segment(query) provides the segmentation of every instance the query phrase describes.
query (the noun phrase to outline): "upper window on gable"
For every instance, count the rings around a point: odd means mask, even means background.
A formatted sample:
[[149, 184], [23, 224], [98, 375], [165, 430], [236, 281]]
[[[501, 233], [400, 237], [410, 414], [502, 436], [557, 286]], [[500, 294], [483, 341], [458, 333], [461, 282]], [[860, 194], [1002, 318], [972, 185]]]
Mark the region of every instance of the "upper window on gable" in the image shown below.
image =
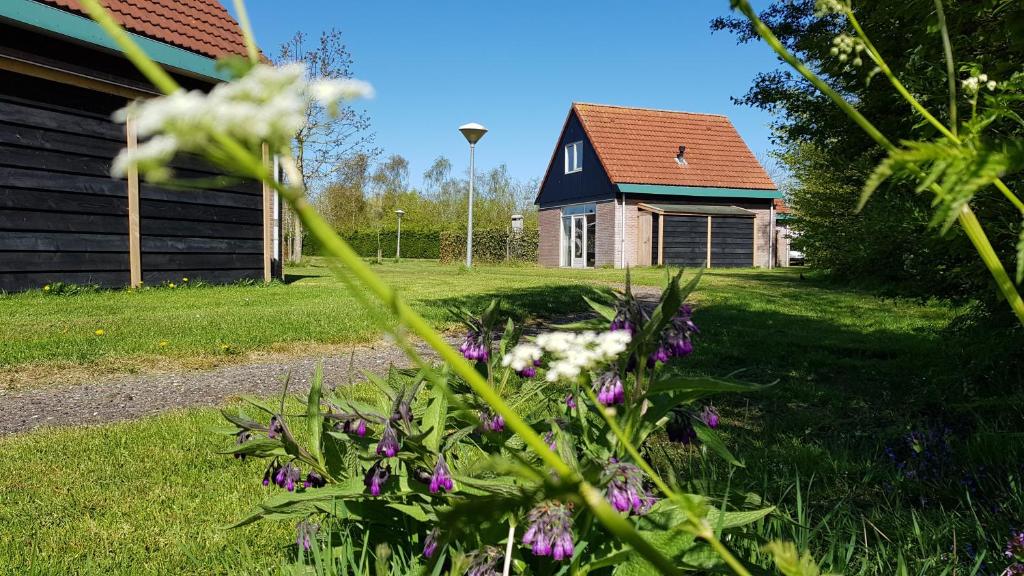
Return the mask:
[[564, 158], [565, 173], [568, 174], [582, 171], [583, 167], [582, 155], [583, 149], [583, 141], [578, 141], [565, 145]]

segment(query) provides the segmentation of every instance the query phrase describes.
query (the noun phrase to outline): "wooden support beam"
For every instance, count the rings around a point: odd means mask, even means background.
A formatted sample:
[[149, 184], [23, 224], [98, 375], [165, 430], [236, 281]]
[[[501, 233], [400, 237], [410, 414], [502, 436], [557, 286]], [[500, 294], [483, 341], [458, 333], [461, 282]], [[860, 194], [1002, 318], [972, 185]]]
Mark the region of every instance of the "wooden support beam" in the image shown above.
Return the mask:
[[0, 54], [0, 69], [25, 75], [100, 92], [120, 96], [134, 100], [135, 99], [159, 95], [158, 92], [145, 90], [89, 76], [50, 65], [34, 62], [6, 54]]
[[[262, 182], [263, 240], [263, 263], [264, 281], [268, 283], [272, 280], [273, 232], [274, 232], [273, 219], [273, 199], [274, 189], [266, 182]], [[262, 158], [263, 164], [268, 170], [272, 168], [273, 162], [269, 149], [269, 145], [265, 142], [262, 146]]]
[[660, 214], [659, 219], [659, 228], [658, 232], [659, 236], [658, 253], [658, 265], [660, 266], [664, 264], [664, 236], [665, 216]]
[[707, 229], [706, 266], [709, 270], [712, 266], [711, 257], [712, 259], [712, 217], [708, 215], [707, 220]]
[[[141, 248], [139, 175], [137, 167], [132, 167], [127, 174], [127, 184], [129, 231], [129, 250], [130, 284], [133, 288], [139, 287], [142, 283]], [[129, 116], [126, 123], [127, 149], [134, 150], [138, 147], [137, 134], [137, 127], [135, 118]]]

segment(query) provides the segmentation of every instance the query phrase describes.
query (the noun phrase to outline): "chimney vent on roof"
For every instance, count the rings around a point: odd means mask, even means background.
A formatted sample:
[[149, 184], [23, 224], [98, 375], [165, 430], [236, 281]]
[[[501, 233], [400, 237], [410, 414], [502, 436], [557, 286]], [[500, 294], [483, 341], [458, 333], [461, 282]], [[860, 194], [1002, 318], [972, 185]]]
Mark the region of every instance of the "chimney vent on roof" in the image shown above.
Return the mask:
[[686, 145], [680, 145], [678, 149], [678, 153], [676, 157], [677, 163], [684, 166], [688, 163], [685, 158]]

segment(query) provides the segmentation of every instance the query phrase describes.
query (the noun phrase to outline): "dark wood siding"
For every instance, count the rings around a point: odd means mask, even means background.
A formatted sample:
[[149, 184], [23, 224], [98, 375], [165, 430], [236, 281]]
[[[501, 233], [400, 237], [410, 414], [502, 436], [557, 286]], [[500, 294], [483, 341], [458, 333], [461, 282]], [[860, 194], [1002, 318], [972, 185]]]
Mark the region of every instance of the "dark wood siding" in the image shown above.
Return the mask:
[[665, 265], [688, 266], [704, 266], [707, 254], [707, 216], [664, 216], [664, 241], [663, 256]]
[[651, 244], [652, 248], [651, 263], [653, 265], [659, 265], [659, 259], [660, 223], [661, 215], [652, 212], [652, 222], [651, 231], [652, 237]]
[[0, 71], [0, 255], [0, 290], [18, 290], [35, 287], [54, 281], [120, 286], [129, 283], [127, 202], [126, 183], [109, 177], [110, 162], [124, 142], [124, 128], [110, 121], [110, 114], [125, 102], [121, 99]]
[[[119, 287], [129, 284], [127, 182], [110, 178], [110, 162], [126, 142], [124, 128], [110, 120], [111, 114], [127, 102], [122, 98], [0, 71], [0, 290], [12, 291], [34, 288], [56, 281]], [[173, 163], [180, 178], [202, 179], [202, 189], [175, 189], [144, 184], [140, 187], [140, 221], [143, 281], [150, 285], [187, 277], [212, 282], [229, 282], [245, 278], [262, 279], [262, 197], [260, 183], [224, 179], [196, 158], [182, 158]]]
[[714, 216], [712, 220], [711, 267], [753, 267], [753, 259], [754, 223], [753, 218], [743, 217], [728, 217]]
[[[565, 124], [565, 128], [557, 144], [551, 165], [539, 193], [537, 202], [541, 209], [576, 203], [606, 201], [615, 198], [616, 190], [600, 163], [593, 146], [587, 138], [582, 125], [573, 111]], [[580, 172], [565, 174], [564, 165], [564, 145], [583, 140], [583, 168]]]

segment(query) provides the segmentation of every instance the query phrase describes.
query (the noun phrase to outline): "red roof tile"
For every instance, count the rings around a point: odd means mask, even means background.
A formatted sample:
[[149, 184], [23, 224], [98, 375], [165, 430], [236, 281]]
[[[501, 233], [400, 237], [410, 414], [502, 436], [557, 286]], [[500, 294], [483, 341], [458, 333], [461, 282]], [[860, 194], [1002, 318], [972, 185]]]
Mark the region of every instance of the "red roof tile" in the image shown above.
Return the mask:
[[[574, 103], [573, 107], [612, 182], [621, 183], [776, 190], [775, 185], [726, 116], [580, 103]], [[685, 146], [685, 165], [680, 165], [676, 159], [680, 146]]]
[[[203, 55], [215, 58], [227, 55], [245, 55], [246, 51], [241, 28], [220, 2], [216, 0], [100, 0], [118, 22], [129, 31]], [[71, 12], [86, 15], [78, 0], [38, 0], [45, 3]]]

